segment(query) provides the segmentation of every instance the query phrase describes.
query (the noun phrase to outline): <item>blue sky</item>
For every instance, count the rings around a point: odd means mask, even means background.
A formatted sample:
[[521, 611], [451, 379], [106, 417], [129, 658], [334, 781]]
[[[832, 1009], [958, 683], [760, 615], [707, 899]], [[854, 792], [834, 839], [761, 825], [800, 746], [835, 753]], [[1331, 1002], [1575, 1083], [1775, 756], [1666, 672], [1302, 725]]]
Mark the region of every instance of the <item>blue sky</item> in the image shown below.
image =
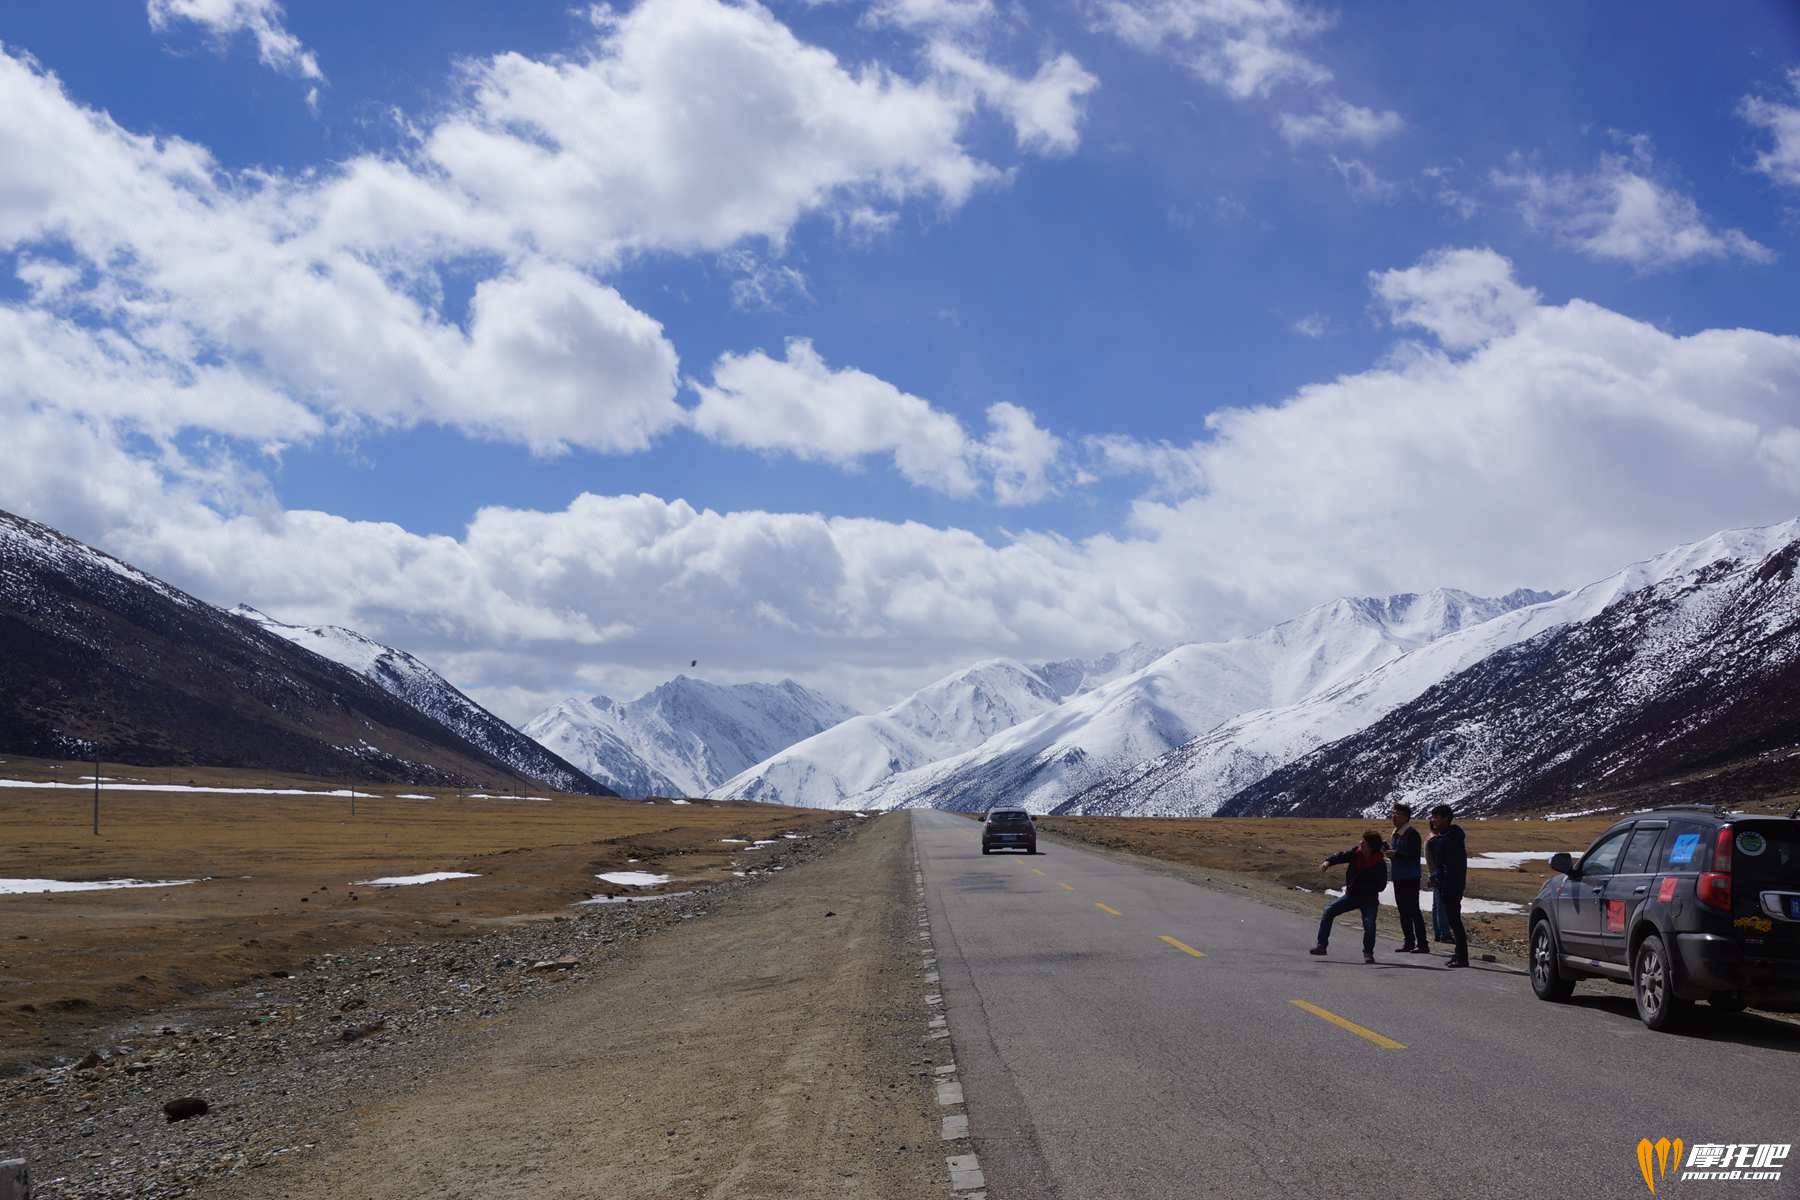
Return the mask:
[[1346, 591], [1566, 586], [1717, 526], [1775, 521], [1799, 509], [1800, 10], [1787, 3], [1634, 6], [1312, 5], [1279, 0], [1089, 0], [1022, 7], [980, 0], [845, 0], [753, 6], [667, 0], [594, 11], [547, 3], [120, 0], [106, 4], [14, 6], [0, 20], [16, 103], [0, 107], [0, 149], [33, 167], [0, 196], [0, 290], [13, 331], [0, 334], [0, 404], [21, 431], [0, 504], [53, 523], [226, 604], [244, 598], [288, 620], [339, 620], [421, 652], [509, 717], [583, 689], [629, 694], [697, 653], [724, 679], [793, 674], [867, 706], [975, 656], [1049, 656], [1246, 632]]

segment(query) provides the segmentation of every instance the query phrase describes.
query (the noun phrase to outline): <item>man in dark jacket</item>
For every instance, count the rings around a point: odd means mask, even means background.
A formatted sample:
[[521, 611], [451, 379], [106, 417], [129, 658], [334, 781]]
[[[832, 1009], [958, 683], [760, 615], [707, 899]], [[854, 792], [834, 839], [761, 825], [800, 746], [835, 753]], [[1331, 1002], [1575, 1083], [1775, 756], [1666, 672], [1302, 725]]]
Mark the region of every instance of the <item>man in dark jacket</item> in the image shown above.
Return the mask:
[[1379, 898], [1388, 881], [1388, 873], [1380, 833], [1369, 830], [1355, 847], [1331, 856], [1321, 862], [1321, 871], [1339, 864], [1346, 864], [1345, 893], [1326, 908], [1321, 920], [1316, 944], [1308, 953], [1321, 957], [1327, 953], [1331, 926], [1337, 917], [1352, 910], [1358, 910], [1362, 917], [1364, 962], [1374, 963]]
[[1411, 806], [1397, 801], [1390, 812], [1393, 829], [1389, 842], [1390, 873], [1403, 931], [1403, 944], [1395, 949], [1397, 953], [1429, 953], [1430, 943], [1420, 906], [1422, 841], [1419, 831], [1410, 822]]
[[1430, 813], [1430, 826], [1434, 834], [1435, 854], [1438, 875], [1436, 895], [1439, 899], [1454, 942], [1452, 956], [1445, 965], [1451, 968], [1469, 967], [1467, 937], [1461, 913], [1461, 905], [1466, 884], [1468, 859], [1464, 829], [1454, 824], [1454, 811], [1448, 804], [1439, 804]]

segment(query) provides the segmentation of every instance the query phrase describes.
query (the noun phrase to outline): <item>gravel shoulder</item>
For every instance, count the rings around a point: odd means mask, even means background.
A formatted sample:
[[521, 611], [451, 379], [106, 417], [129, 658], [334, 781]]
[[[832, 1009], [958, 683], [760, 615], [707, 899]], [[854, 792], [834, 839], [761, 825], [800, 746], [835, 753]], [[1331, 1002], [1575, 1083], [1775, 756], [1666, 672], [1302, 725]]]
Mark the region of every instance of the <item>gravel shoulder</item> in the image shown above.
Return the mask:
[[[905, 815], [853, 823], [783, 847], [762, 876], [655, 903], [582, 907], [563, 920], [500, 926], [454, 945], [400, 945], [326, 958], [244, 995], [215, 1020], [107, 1049], [99, 1066], [59, 1068], [0, 1083], [0, 1149], [29, 1158], [40, 1197], [402, 1198], [482, 1196], [911, 1197], [942, 1189], [943, 1157], [921, 1033], [925, 1014], [916, 961], [909, 952], [911, 839]], [[189, 1094], [208, 1100], [206, 1116], [166, 1123], [162, 1103]]]

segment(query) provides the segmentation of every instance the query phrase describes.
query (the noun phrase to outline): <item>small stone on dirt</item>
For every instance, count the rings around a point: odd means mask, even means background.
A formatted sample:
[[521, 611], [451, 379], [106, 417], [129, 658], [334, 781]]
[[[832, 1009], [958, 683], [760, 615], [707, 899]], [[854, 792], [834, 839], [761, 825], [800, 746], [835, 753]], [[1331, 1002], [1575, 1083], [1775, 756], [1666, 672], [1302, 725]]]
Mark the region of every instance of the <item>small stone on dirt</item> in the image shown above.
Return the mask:
[[205, 1115], [210, 1110], [207, 1101], [198, 1097], [183, 1097], [166, 1102], [163, 1106], [163, 1111], [168, 1122], [174, 1123]]

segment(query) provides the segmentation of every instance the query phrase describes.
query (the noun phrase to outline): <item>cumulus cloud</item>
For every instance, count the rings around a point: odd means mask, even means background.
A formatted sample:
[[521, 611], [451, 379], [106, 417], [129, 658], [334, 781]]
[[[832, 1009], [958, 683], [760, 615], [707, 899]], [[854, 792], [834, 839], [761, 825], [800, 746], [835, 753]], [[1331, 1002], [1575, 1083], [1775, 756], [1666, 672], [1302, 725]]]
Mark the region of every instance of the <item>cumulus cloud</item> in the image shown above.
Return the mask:
[[1096, 25], [1141, 50], [1162, 53], [1175, 58], [1201, 79], [1240, 100], [1267, 94], [1280, 83], [1322, 84], [1330, 80], [1331, 72], [1299, 48], [1307, 39], [1330, 27], [1331, 19], [1323, 13], [1286, 0], [1100, 0], [1091, 7]]
[[[911, 79], [875, 63], [854, 69], [796, 38], [764, 8], [705, 0], [647, 0], [622, 16], [599, 10], [593, 39], [573, 54], [544, 62], [509, 53], [468, 64], [464, 85], [439, 119], [416, 129], [416, 154], [362, 157], [304, 176], [229, 171], [192, 141], [144, 136], [75, 101], [32, 59], [0, 49], [0, 159], [12, 165], [0, 181], [0, 251], [14, 252], [26, 298], [0, 315], [0, 339], [19, 349], [1, 368], [36, 402], [121, 421], [155, 437], [199, 429], [274, 447], [337, 433], [435, 423], [548, 451], [637, 451], [679, 420], [676, 354], [658, 324], [598, 278], [628, 251], [712, 252], [750, 265], [730, 285], [738, 304], [771, 306], [806, 286], [778, 252], [793, 223], [815, 212], [841, 219], [849, 237], [878, 236], [911, 200], [952, 208], [1005, 172], [968, 152], [961, 138], [983, 104], [1008, 116], [1027, 150], [1058, 153], [1073, 148], [1079, 103], [1093, 79], [1066, 55], [1018, 80], [963, 52]], [[218, 30], [279, 31], [279, 7], [245, 0], [157, 0], [156, 21], [196, 20]], [[476, 282], [464, 312], [445, 304], [446, 277]], [[771, 253], [743, 258], [748, 239], [760, 239]]]
[[1800, 66], [1787, 71], [1787, 80], [1792, 98], [1784, 101], [1758, 96], [1747, 96], [1741, 101], [1738, 111], [1742, 119], [1766, 133], [1769, 139], [1768, 148], [1758, 152], [1754, 167], [1776, 182], [1791, 187], [1800, 187]]
[[1019, 79], [950, 42], [933, 43], [928, 57], [943, 76], [963, 82], [1010, 122], [1020, 148], [1047, 154], [1068, 154], [1078, 146], [1083, 97], [1098, 87], [1098, 79], [1066, 52], [1045, 63], [1031, 79]]
[[699, 434], [725, 444], [855, 469], [870, 457], [888, 456], [901, 475], [914, 484], [957, 498], [977, 495], [985, 479], [1002, 505], [1037, 502], [1051, 491], [1060, 441], [1039, 427], [1027, 409], [1005, 402], [988, 407], [989, 434], [978, 441], [955, 416], [871, 374], [854, 368], [831, 368], [808, 339], [791, 339], [779, 360], [762, 351], [723, 355], [714, 366], [710, 382], [691, 384], [700, 399], [689, 418]]
[[1337, 97], [1327, 97], [1313, 114], [1282, 113], [1277, 121], [1283, 137], [1292, 145], [1354, 142], [1368, 147], [1395, 135], [1404, 130], [1405, 122], [1397, 112], [1367, 108], [1351, 104]]
[[1310, 339], [1322, 338], [1331, 332], [1331, 322], [1325, 314], [1313, 313], [1302, 316], [1294, 321], [1291, 327], [1295, 333]]
[[[180, 23], [199, 25], [217, 38], [228, 39], [242, 33], [250, 34], [256, 43], [260, 59], [265, 66], [306, 79], [320, 80], [324, 78], [315, 56], [285, 27], [283, 10], [278, 0], [148, 0], [147, 11], [152, 28], [160, 32]], [[316, 87], [310, 94], [316, 98]]]
[[[1463, 351], [1419, 350], [1264, 404], [1216, 411], [1190, 446], [1114, 437], [1083, 444], [1091, 465], [1150, 476], [1157, 484], [1121, 528], [1079, 541], [1030, 532], [990, 540], [962, 530], [797, 513], [714, 512], [651, 496], [583, 496], [561, 511], [482, 510], [459, 537], [417, 535], [394, 525], [278, 508], [225, 463], [150, 461], [126, 451], [103, 423], [30, 407], [6, 417], [16, 458], [0, 476], [0, 506], [47, 519], [221, 602], [247, 600], [288, 619], [340, 621], [418, 651], [515, 718], [567, 687], [574, 662], [645, 680], [698, 656], [723, 678], [788, 673], [874, 705], [972, 658], [1002, 652], [1026, 657], [1250, 631], [1329, 597], [1454, 584], [1482, 591], [1578, 584], [1634, 559], [1722, 527], [1786, 519], [1800, 507], [1800, 428], [1790, 398], [1800, 390], [1800, 339], [1736, 328], [1678, 336], [1585, 301], [1544, 304], [1490, 251], [1449, 251], [1371, 281], [1379, 302]], [[847, 431], [813, 425], [818, 436], [889, 455], [901, 436], [851, 422]], [[936, 435], [947, 456], [968, 446], [920, 403], [904, 436]], [[794, 419], [817, 423], [824, 414], [802, 407]]]
[[1373, 168], [1359, 159], [1346, 159], [1332, 153], [1326, 158], [1330, 165], [1343, 181], [1353, 200], [1365, 203], [1389, 203], [1398, 195], [1399, 189], [1397, 184], [1383, 177]]
[[1647, 138], [1628, 138], [1628, 152], [1603, 154], [1597, 166], [1590, 172], [1545, 172], [1518, 155], [1491, 176], [1496, 187], [1517, 194], [1520, 214], [1531, 228], [1549, 235], [1590, 258], [1624, 263], [1642, 270], [1666, 269], [1701, 260], [1735, 258], [1757, 263], [1773, 262], [1775, 253], [1737, 229], [1717, 229], [1708, 223], [1695, 201], [1662, 177]]
[[1538, 306], [1538, 293], [1515, 282], [1510, 261], [1488, 248], [1475, 249], [1445, 249], [1432, 252], [1413, 267], [1370, 273], [1370, 287], [1392, 324], [1418, 326], [1433, 335], [1446, 349], [1466, 351], [1513, 331], [1524, 316]]
[[992, 0], [877, 0], [868, 10], [867, 19], [871, 24], [882, 24], [917, 30], [968, 31], [993, 19], [998, 12]]

